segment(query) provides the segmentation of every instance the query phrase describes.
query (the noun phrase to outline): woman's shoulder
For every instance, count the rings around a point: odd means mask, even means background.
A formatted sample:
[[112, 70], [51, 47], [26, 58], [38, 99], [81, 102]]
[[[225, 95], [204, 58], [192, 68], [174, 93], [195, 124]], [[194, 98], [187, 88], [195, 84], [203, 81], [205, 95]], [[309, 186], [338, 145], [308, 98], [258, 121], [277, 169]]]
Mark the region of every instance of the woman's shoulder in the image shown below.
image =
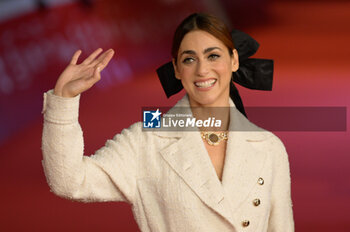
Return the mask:
[[263, 141], [270, 144], [270, 146], [272, 145], [275, 147], [284, 148], [283, 142], [281, 140], [275, 133], [264, 128], [252, 121], [246, 117], [234, 107], [231, 107], [230, 121], [230, 125], [229, 127], [230, 131], [244, 132], [242, 134], [245, 136], [248, 141], [254, 142]]
[[261, 140], [265, 142], [270, 149], [279, 150], [285, 150], [285, 148], [284, 144], [277, 134], [276, 134], [273, 132], [259, 126], [251, 122], [250, 123], [256, 128], [252, 133], [254, 134], [255, 132], [256, 136], [256, 137], [261, 138]]
[[237, 124], [239, 125], [238, 131], [243, 131], [247, 141], [252, 142], [260, 142], [260, 145], [270, 153], [277, 154], [286, 153], [286, 150], [284, 144], [277, 134], [262, 127], [256, 124], [248, 119], [242, 115], [237, 115], [236, 113], [237, 118], [235, 119]]
[[158, 128], [148, 128], [144, 127], [144, 123], [141, 121], [139, 121], [135, 122], [128, 127], [123, 129], [121, 132], [115, 135], [115, 138], [118, 138], [120, 136], [126, 137], [124, 136], [140, 139], [146, 140], [145, 139], [149, 140], [151, 138], [156, 137], [154, 138], [162, 137], [162, 135], [161, 130], [158, 134], [157, 132], [160, 131], [156, 129]]

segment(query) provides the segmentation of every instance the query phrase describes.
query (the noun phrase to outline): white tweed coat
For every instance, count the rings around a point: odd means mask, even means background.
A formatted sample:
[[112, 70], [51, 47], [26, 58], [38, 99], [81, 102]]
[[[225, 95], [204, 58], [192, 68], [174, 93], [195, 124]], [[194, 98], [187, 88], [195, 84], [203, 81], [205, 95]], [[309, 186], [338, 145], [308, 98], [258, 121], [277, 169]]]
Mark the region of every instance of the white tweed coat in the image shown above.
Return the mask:
[[[235, 107], [231, 107], [230, 126], [222, 181], [219, 180], [198, 131], [194, 132], [143, 132], [141, 123], [136, 123], [110, 140], [92, 156], [83, 156], [83, 136], [78, 120], [79, 96], [72, 98], [64, 98], [53, 95], [51, 90], [44, 94], [44, 124], [42, 141], [43, 165], [48, 184], [53, 192], [61, 197], [85, 202], [100, 201], [125, 201], [131, 204], [135, 219], [142, 232], [231, 232], [235, 231], [250, 232], [294, 232], [294, 225], [291, 198], [289, 165], [287, 153], [282, 143], [275, 135], [256, 126], [247, 120]], [[188, 96], [184, 96], [175, 106], [189, 106]]]

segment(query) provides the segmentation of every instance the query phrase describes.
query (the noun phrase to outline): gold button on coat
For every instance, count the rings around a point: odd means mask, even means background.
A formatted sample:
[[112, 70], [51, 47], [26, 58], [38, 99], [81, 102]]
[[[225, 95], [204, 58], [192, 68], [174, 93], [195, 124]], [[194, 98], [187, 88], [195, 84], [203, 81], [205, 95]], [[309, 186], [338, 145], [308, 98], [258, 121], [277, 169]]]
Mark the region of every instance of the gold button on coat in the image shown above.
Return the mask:
[[264, 183], [264, 179], [260, 177], [258, 180], [258, 183], [261, 185], [265, 184]]
[[249, 220], [244, 220], [242, 223], [243, 227], [245, 227], [249, 226], [250, 223]]
[[261, 202], [260, 199], [254, 199], [253, 202], [254, 206], [259, 206]]

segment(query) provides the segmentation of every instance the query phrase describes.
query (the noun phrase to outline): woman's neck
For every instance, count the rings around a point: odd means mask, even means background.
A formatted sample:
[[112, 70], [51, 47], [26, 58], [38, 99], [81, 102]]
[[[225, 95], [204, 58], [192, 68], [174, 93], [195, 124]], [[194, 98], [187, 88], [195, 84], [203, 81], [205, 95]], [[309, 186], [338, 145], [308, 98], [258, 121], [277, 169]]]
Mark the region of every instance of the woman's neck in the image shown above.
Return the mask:
[[[204, 105], [194, 104], [192, 105], [190, 101], [190, 104], [193, 116], [198, 120], [200, 120], [204, 121], [209, 119], [212, 123], [213, 119], [216, 122], [220, 121], [220, 125], [218, 128], [217, 123], [212, 124], [208, 127], [205, 127], [199, 128], [200, 130], [211, 131], [227, 131], [229, 127], [230, 117], [230, 105], [228, 99], [226, 103], [211, 105]], [[213, 125], [215, 126], [210, 126]]]

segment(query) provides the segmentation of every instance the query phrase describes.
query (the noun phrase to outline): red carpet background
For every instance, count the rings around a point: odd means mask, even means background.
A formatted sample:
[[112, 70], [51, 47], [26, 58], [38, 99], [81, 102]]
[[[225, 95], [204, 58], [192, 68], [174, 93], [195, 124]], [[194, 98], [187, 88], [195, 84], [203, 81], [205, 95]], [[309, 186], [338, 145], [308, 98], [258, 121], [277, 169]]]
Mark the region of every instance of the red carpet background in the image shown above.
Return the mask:
[[[272, 1], [267, 7], [268, 20], [261, 25], [248, 27], [245, 31], [258, 41], [261, 45], [256, 57], [275, 59], [275, 70], [273, 92], [252, 91], [239, 87], [240, 92], [246, 106], [347, 106], [347, 121], [349, 121], [350, 93], [350, 49], [349, 45], [350, 37], [350, 3], [346, 1], [308, 1], [284, 2]], [[29, 124], [5, 140], [0, 146], [0, 231], [139, 231], [128, 205], [123, 203], [78, 203], [59, 198], [50, 192], [41, 165], [41, 144], [42, 118], [37, 117]], [[317, 231], [350, 232], [350, 141], [349, 124], [345, 132], [275, 132], [284, 142], [289, 154], [292, 182], [292, 193], [296, 231], [301, 232]], [[85, 155], [89, 155], [103, 145], [107, 139], [140, 119], [141, 107], [151, 105], [172, 106], [184, 93], [167, 100], [155, 73], [153, 64], [146, 68], [133, 71], [130, 79], [111, 87], [95, 88], [81, 96], [80, 121], [84, 132], [85, 146]]]

